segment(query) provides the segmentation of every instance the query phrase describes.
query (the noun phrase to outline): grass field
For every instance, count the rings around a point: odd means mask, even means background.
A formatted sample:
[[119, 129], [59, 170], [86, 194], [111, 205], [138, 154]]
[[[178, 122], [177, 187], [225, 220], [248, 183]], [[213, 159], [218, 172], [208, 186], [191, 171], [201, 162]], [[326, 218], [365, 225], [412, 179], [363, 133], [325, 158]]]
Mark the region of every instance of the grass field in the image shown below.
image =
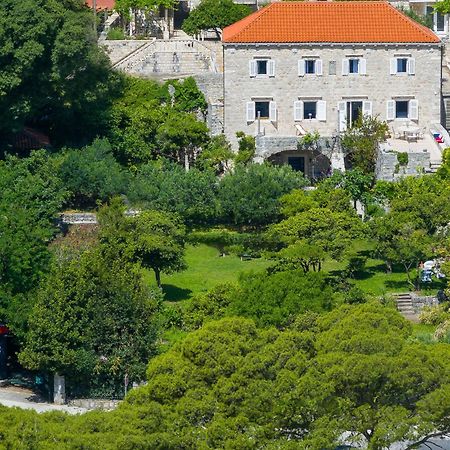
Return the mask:
[[[188, 267], [185, 271], [169, 275], [162, 275], [163, 290], [167, 301], [174, 302], [185, 300], [198, 293], [207, 291], [219, 284], [236, 281], [242, 272], [257, 271], [262, 271], [272, 263], [261, 258], [241, 261], [239, 257], [232, 255], [221, 257], [217, 249], [203, 244], [194, 246], [188, 245], [186, 249], [186, 262]], [[153, 284], [154, 280], [153, 274], [148, 274]]]
[[[261, 271], [273, 263], [262, 258], [245, 261], [241, 261], [239, 257], [232, 255], [221, 257], [216, 249], [203, 244], [194, 246], [189, 245], [186, 249], [187, 270], [170, 275], [162, 275], [163, 289], [168, 302], [177, 302], [189, 299], [192, 295], [209, 290], [218, 284], [236, 281], [242, 272]], [[364, 271], [357, 276], [355, 283], [365, 292], [371, 295], [379, 296], [387, 293], [402, 292], [407, 292], [409, 288], [406, 275], [400, 267], [394, 268], [393, 273], [386, 273], [385, 266], [381, 260], [369, 258]], [[345, 266], [345, 262], [337, 262], [333, 260], [327, 260], [324, 265], [324, 271], [336, 276]], [[423, 288], [424, 293], [435, 294], [440, 285], [439, 283], [433, 283]], [[148, 279], [154, 284], [154, 273], [148, 273]]]

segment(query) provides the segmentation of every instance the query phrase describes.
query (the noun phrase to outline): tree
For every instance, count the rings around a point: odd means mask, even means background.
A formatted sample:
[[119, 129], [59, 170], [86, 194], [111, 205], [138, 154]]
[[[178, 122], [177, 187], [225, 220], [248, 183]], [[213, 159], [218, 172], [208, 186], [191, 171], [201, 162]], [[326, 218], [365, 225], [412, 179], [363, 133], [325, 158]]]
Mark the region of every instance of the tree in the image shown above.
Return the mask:
[[26, 327], [26, 320], [33, 297], [27, 299], [28, 293], [36, 288], [41, 278], [48, 271], [51, 260], [48, 243], [57, 232], [55, 221], [67, 194], [57, 174], [57, 164], [43, 151], [35, 151], [27, 158], [8, 157], [5, 161], [0, 162], [0, 187], [2, 194], [0, 200], [0, 321], [7, 321], [17, 336], [21, 336]]
[[127, 195], [131, 203], [140, 208], [160, 210], [178, 214], [188, 225], [200, 225], [214, 222], [218, 215], [217, 194], [217, 179], [212, 171], [192, 168], [188, 173], [179, 165], [165, 161], [149, 162], [140, 167], [132, 181]]
[[357, 216], [354, 211], [348, 212], [335, 212], [327, 208], [312, 208], [294, 215], [276, 224], [271, 225], [268, 231], [269, 236], [277, 240], [282, 244], [289, 245], [301, 240], [311, 245], [320, 247], [324, 251], [328, 253], [334, 258], [339, 259], [351, 240], [363, 236], [365, 228], [365, 226]]
[[72, 141], [76, 143], [85, 143], [105, 128], [111, 100], [120, 89], [120, 76], [110, 70], [110, 63], [103, 51], [97, 45], [92, 22], [92, 14], [77, 1], [55, 1], [25, 0], [18, 2], [11, 0], [2, 0], [0, 19], [0, 78], [1, 82], [0, 95], [0, 135], [7, 138], [20, 131], [25, 123], [36, 125], [48, 131], [56, 143]]
[[[188, 156], [190, 164], [194, 161], [201, 148], [207, 145], [209, 141], [208, 130], [206, 124], [198, 119], [198, 115], [204, 115], [206, 101], [191, 77], [182, 82], [172, 82], [161, 85], [154, 81], [134, 78], [125, 78], [124, 94], [114, 102], [111, 112], [111, 124], [109, 134], [111, 144], [115, 151], [118, 160], [125, 164], [134, 165], [148, 162], [162, 156], [185, 165], [185, 155]], [[168, 90], [169, 85], [174, 86], [175, 92], [172, 100]]]
[[120, 14], [125, 29], [129, 22], [133, 18], [136, 27], [135, 34], [140, 35], [146, 35], [151, 28], [151, 25], [155, 16], [159, 11], [160, 8], [174, 9], [177, 4], [177, 0], [116, 0], [114, 9]]
[[179, 271], [185, 269], [184, 254], [185, 230], [183, 225], [173, 216], [166, 213], [155, 211], [145, 211], [130, 219], [132, 232], [130, 238], [131, 251], [134, 259], [140, 262], [142, 266], [153, 270], [155, 274], [157, 284], [161, 289], [161, 272], [170, 273]]
[[364, 173], [368, 175], [373, 175], [375, 170], [375, 165], [379, 143], [385, 141], [389, 133], [388, 123], [379, 121], [376, 117], [365, 116], [359, 118], [351, 127], [347, 129], [342, 137], [342, 145], [347, 154], [347, 156], [352, 168], [359, 168]]
[[211, 30], [215, 30], [218, 40], [221, 35], [221, 30], [227, 26], [232, 24], [240, 20], [250, 14], [251, 10], [248, 6], [235, 4], [232, 0], [202, 0], [199, 6], [192, 11], [187, 19], [183, 23], [182, 27], [183, 31], [190, 35], [194, 35], [198, 34], [202, 31]]
[[258, 326], [263, 327], [273, 326], [286, 327], [294, 320], [297, 315], [307, 311], [322, 312], [329, 310], [333, 304], [333, 294], [331, 289], [327, 284], [324, 274], [312, 272], [306, 273], [302, 270], [293, 270], [271, 273], [269, 276], [265, 274], [250, 274], [241, 278], [238, 290], [232, 299], [226, 315], [236, 315], [253, 319]]
[[274, 255], [278, 260], [277, 265], [272, 269], [277, 270], [291, 270], [302, 269], [306, 273], [311, 271], [317, 272], [321, 271], [322, 263], [325, 258], [325, 252], [319, 246], [309, 244], [305, 241], [297, 241], [297, 242], [281, 250]]
[[375, 219], [372, 225], [373, 235], [376, 241], [376, 252], [385, 260], [388, 272], [392, 270], [392, 264], [401, 264], [404, 268], [409, 283], [413, 288], [417, 288], [417, 278], [415, 283], [411, 278], [410, 272], [412, 268], [418, 268], [420, 261], [424, 261], [431, 251], [431, 241], [425, 230], [420, 228], [410, 213], [392, 211], [384, 217]]
[[373, 176], [365, 173], [358, 167], [354, 169], [345, 172], [335, 171], [332, 176], [323, 182], [323, 186], [327, 184], [335, 187], [340, 187], [349, 194], [353, 202], [353, 206], [356, 211], [357, 207], [357, 203], [358, 201], [366, 203], [369, 192], [374, 180]]
[[83, 253], [78, 260], [74, 260], [62, 267], [55, 267], [46, 281], [40, 286], [29, 322], [29, 329], [24, 347], [19, 356], [21, 363], [32, 370], [43, 370], [63, 374], [68, 378], [70, 391], [74, 395], [88, 391], [92, 395], [122, 395], [123, 378], [127, 373], [130, 380], [141, 381], [147, 361], [155, 352], [155, 342], [157, 334], [156, 315], [161, 300], [160, 295], [146, 287], [139, 267], [122, 260], [110, 260], [104, 257], [99, 248]]
[[218, 196], [222, 210], [224, 220], [237, 225], [258, 227], [269, 224], [279, 217], [279, 198], [293, 189], [305, 186], [307, 183], [302, 174], [294, 171], [289, 166], [272, 166], [268, 164], [252, 164], [248, 166], [237, 166], [233, 172], [227, 174], [220, 180]]
[[119, 163], [114, 158], [111, 147], [108, 141], [97, 139], [91, 145], [79, 150], [66, 150], [61, 159], [59, 174], [64, 184], [71, 194], [70, 205], [81, 208], [94, 207], [97, 201], [105, 202], [111, 197], [115, 195], [124, 194], [127, 190], [130, 177]]

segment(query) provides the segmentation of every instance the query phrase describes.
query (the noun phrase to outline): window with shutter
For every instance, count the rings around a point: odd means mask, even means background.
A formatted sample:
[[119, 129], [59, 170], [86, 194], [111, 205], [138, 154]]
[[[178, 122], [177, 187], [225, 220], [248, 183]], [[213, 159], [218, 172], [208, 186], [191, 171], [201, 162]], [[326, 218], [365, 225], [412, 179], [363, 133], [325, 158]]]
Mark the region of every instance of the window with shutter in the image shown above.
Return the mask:
[[249, 63], [249, 73], [250, 77], [255, 77], [257, 73], [257, 61], [255, 60], [250, 60]]
[[301, 121], [303, 118], [303, 102], [301, 101], [295, 101], [294, 104], [294, 121]]
[[418, 100], [410, 100], [409, 103], [409, 119], [414, 120], [418, 120]]
[[255, 102], [251, 101], [252, 102], [247, 102], [246, 107], [246, 118], [247, 122], [251, 122], [255, 121]]
[[415, 59], [413, 58], [408, 58], [407, 65], [407, 73], [410, 75], [414, 75], [415, 73]]
[[366, 75], [367, 71], [367, 62], [365, 58], [361, 58], [359, 61], [359, 74], [364, 75]]
[[349, 73], [349, 60], [347, 59], [343, 59], [342, 62], [342, 75], [348, 75]]
[[388, 100], [386, 106], [386, 120], [394, 120], [395, 118], [395, 101], [391, 100]]
[[269, 104], [269, 117], [270, 121], [275, 122], [277, 121], [277, 111], [276, 102], [272, 101], [270, 101]]
[[317, 114], [316, 116], [319, 121], [326, 121], [326, 101], [325, 101], [319, 100], [321, 101], [317, 101]]
[[275, 75], [275, 61], [273, 60], [268, 60], [268, 73], [269, 77], [274, 77]]
[[347, 128], [347, 106], [346, 102], [343, 101], [338, 103], [338, 126], [339, 132], [344, 132]]
[[363, 112], [363, 116], [372, 116], [372, 102], [370, 101], [363, 101], [363, 106], [362, 110]]
[[391, 58], [390, 61], [390, 73], [391, 75], [395, 75], [397, 72], [397, 58]]
[[316, 73], [318, 76], [322, 76], [323, 72], [323, 64], [322, 60], [318, 59], [317, 61], [316, 59]]
[[300, 76], [304, 76], [305, 74], [305, 60], [299, 60], [298, 63], [298, 75]]

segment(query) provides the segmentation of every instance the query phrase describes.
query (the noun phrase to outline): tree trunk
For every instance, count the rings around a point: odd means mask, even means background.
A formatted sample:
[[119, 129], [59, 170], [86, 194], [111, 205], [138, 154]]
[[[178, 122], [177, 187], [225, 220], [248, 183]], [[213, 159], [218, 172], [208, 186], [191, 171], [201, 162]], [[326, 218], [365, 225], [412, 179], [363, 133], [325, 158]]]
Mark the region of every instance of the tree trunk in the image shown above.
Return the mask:
[[386, 263], [386, 272], [390, 274], [391, 272], [392, 274], [392, 263], [389, 261], [384, 262]]
[[161, 273], [159, 269], [154, 269], [155, 275], [156, 280], [158, 288], [162, 289], [161, 280]]

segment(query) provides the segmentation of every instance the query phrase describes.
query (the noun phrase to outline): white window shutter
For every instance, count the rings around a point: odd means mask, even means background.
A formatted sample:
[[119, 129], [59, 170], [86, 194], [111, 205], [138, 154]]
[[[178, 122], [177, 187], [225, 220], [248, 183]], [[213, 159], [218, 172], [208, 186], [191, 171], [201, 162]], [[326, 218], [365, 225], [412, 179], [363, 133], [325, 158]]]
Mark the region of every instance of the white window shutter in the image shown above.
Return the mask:
[[294, 121], [299, 121], [303, 120], [303, 101], [294, 101]]
[[319, 59], [315, 61], [316, 76], [317, 75], [322, 76], [323, 72], [323, 61]]
[[408, 58], [407, 65], [407, 71], [409, 75], [414, 75], [415, 73], [415, 59], [413, 58]]
[[390, 61], [390, 74], [393, 75], [397, 74], [397, 58], [391, 58]]
[[275, 122], [277, 121], [277, 109], [276, 102], [274, 101], [270, 101], [269, 104], [269, 117], [270, 121]]
[[359, 63], [359, 73], [362, 75], [366, 75], [367, 71], [367, 62], [365, 58], [360, 58]]
[[347, 106], [345, 101], [338, 103], [338, 128], [341, 133], [347, 129]]
[[387, 103], [386, 116], [386, 120], [394, 120], [395, 118], [395, 101], [393, 100], [388, 100]]
[[268, 60], [268, 73], [269, 77], [274, 77], [275, 75], [275, 60]]
[[252, 102], [247, 102], [246, 107], [246, 116], [247, 122], [251, 122], [255, 121], [255, 102], [251, 101]]
[[363, 112], [363, 116], [372, 116], [372, 102], [370, 101], [363, 101], [363, 109], [362, 107]]
[[255, 60], [250, 60], [249, 63], [249, 73], [250, 77], [255, 77], [257, 73], [257, 61]]
[[342, 62], [342, 75], [348, 75], [349, 73], [349, 60], [347, 59], [343, 59]]
[[305, 60], [298, 60], [298, 75], [300, 76], [304, 76], [305, 74]]
[[316, 116], [317, 120], [322, 121], [326, 121], [326, 112], [327, 114], [326, 107], [326, 101], [319, 100], [321, 101], [317, 101], [317, 103], [316, 108], [317, 108], [316, 112]]
[[409, 100], [409, 119], [414, 120], [418, 120], [418, 100], [413, 99], [415, 100]]

